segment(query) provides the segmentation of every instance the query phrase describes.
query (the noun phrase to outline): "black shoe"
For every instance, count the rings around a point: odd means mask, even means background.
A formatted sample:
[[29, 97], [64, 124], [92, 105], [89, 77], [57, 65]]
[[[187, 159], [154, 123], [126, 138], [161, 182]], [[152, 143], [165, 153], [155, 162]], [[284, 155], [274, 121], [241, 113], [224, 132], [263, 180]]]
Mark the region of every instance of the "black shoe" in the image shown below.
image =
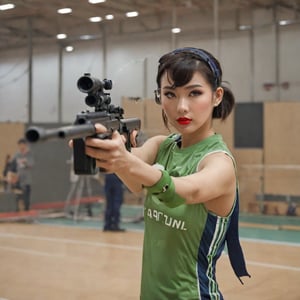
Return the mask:
[[126, 229], [118, 227], [117, 225], [117, 227], [113, 226], [114, 227], [104, 227], [103, 230], [105, 232], [125, 232], [126, 230]]
[[123, 228], [120, 228], [119, 225], [113, 224], [111, 227], [111, 231], [116, 232], [124, 232], [127, 231]]
[[126, 230], [126, 229], [118, 227], [113, 227], [115, 228], [111, 228], [111, 231], [116, 232], [125, 232]]
[[113, 231], [112, 230], [111, 226], [104, 226], [103, 231], [105, 232], [109, 231]]

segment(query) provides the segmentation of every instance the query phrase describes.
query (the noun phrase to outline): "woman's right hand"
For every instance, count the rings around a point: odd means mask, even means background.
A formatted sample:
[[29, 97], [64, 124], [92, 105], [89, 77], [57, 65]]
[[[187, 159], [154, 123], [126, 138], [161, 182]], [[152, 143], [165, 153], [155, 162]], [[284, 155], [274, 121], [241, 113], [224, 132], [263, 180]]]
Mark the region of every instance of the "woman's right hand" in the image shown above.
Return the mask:
[[[117, 131], [114, 131], [112, 134], [110, 139], [103, 139], [91, 137], [87, 137], [85, 141], [86, 147], [86, 155], [96, 159], [96, 166], [105, 169], [109, 173], [115, 173], [119, 171], [119, 170], [128, 166], [129, 153], [126, 148], [125, 145], [126, 138]], [[107, 129], [103, 125], [99, 124], [95, 124], [96, 132], [98, 134], [102, 134], [107, 132]]]

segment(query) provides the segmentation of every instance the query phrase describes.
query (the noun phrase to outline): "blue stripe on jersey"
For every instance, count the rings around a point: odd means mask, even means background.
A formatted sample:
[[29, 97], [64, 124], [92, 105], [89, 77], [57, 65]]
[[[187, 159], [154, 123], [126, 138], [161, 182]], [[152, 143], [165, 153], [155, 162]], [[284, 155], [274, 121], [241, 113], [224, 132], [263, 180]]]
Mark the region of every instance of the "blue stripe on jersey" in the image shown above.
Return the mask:
[[227, 231], [226, 241], [229, 259], [233, 269], [236, 275], [242, 284], [244, 284], [243, 283], [240, 277], [245, 276], [251, 277], [247, 270], [245, 261], [242, 249], [239, 240], [239, 230], [238, 226], [239, 216], [239, 194], [237, 190], [237, 199], [236, 204], [232, 213], [231, 218], [230, 225]]
[[225, 239], [228, 226], [229, 218], [224, 217], [220, 217], [209, 213], [205, 226], [200, 245], [198, 251], [198, 264], [197, 268], [200, 291], [199, 290], [200, 295], [199, 299], [204, 300], [223, 300], [223, 297], [219, 290], [215, 275], [216, 267], [216, 262], [220, 256], [224, 248], [225, 244]]

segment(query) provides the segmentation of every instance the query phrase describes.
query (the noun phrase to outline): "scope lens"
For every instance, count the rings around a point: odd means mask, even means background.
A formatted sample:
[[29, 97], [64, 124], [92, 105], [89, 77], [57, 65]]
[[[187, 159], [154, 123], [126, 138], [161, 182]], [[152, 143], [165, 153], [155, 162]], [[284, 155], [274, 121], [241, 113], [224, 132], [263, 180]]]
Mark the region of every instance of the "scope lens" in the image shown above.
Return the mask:
[[78, 86], [80, 90], [85, 91], [89, 91], [93, 86], [93, 82], [91, 78], [87, 77], [81, 77], [78, 81]]
[[96, 97], [92, 95], [88, 95], [85, 99], [85, 103], [89, 106], [91, 107], [95, 107], [97, 104], [97, 99]]

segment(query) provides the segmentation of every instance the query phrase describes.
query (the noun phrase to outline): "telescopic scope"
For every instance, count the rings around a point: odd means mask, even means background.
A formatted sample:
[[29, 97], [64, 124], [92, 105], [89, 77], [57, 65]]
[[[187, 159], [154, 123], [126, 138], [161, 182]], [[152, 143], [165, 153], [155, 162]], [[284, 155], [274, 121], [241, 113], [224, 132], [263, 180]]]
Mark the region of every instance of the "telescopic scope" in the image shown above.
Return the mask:
[[77, 86], [80, 91], [84, 93], [91, 93], [100, 92], [104, 90], [102, 89], [111, 90], [112, 88], [112, 81], [107, 79], [105, 79], [102, 81], [96, 78], [91, 77], [89, 73], [86, 73], [85, 75], [79, 78], [77, 82]]

